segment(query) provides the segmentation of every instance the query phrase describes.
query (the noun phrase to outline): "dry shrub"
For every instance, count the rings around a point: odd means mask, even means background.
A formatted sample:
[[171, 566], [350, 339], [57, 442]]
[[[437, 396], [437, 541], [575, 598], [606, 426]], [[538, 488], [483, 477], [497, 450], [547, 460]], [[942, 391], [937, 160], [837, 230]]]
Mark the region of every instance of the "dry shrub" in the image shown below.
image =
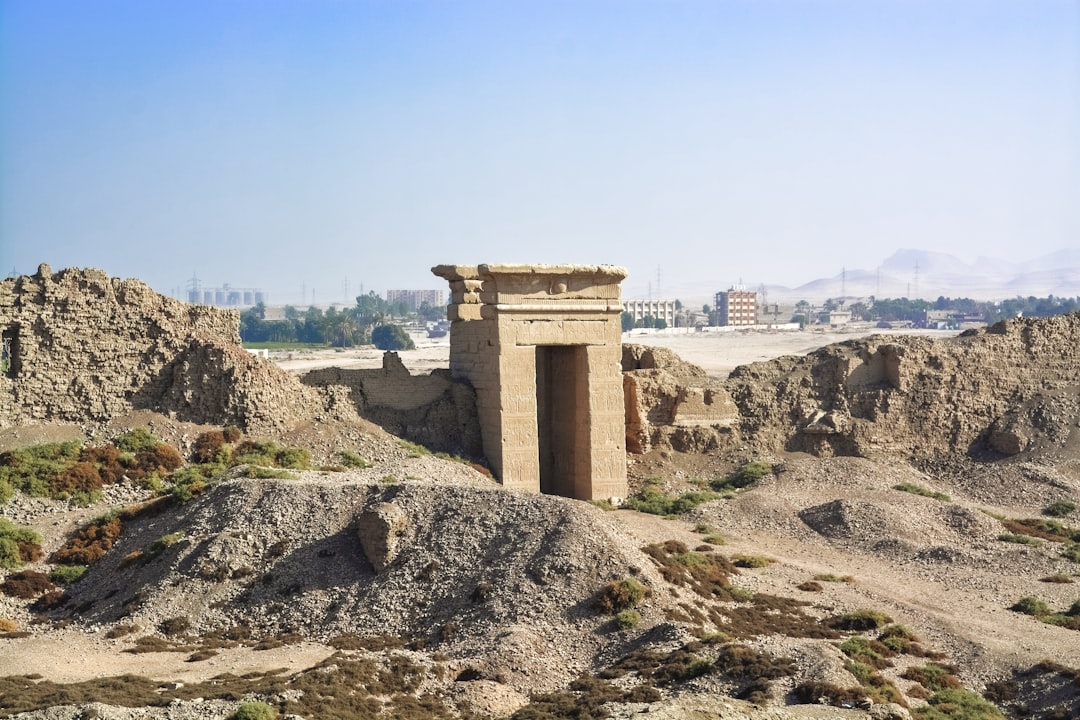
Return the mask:
[[609, 582], [599, 592], [594, 602], [594, 606], [599, 610], [607, 614], [615, 614], [623, 610], [630, 609], [647, 596], [649, 592], [647, 587], [634, 578], [627, 577], [623, 579]]
[[836, 630], [860, 632], [879, 628], [892, 622], [891, 618], [881, 612], [865, 609], [860, 609], [847, 614], [830, 618], [825, 623]]
[[[739, 572], [724, 556], [711, 553], [707, 555], [690, 553], [684, 544], [673, 539], [661, 544], [653, 544], [641, 548], [654, 562], [665, 580], [680, 587], [685, 586], [704, 598], [713, 599], [731, 600], [729, 578]], [[686, 562], [692, 556], [694, 561]]]
[[168, 618], [159, 623], [158, 628], [159, 632], [167, 636], [175, 636], [185, 634], [191, 627], [191, 622], [189, 618], [185, 616], [176, 616], [178, 617]]
[[53, 476], [50, 480], [51, 490], [56, 496], [70, 496], [77, 493], [89, 493], [102, 488], [103, 482], [96, 466], [91, 462], [79, 461]]
[[0, 617], [0, 633], [11, 633], [17, 631], [19, 626], [16, 622], [7, 618]]
[[41, 546], [37, 543], [19, 540], [17, 543], [18, 553], [20, 558], [24, 563], [29, 562], [35, 562], [43, 559], [43, 552]]
[[831, 683], [819, 682], [805, 682], [796, 687], [794, 693], [801, 703], [825, 704], [834, 706], [838, 706], [849, 703], [856, 704], [860, 703], [866, 699], [866, 695], [862, 688], [842, 688]]
[[108, 639], [117, 639], [138, 631], [140, 626], [128, 624], [115, 626], [106, 632], [105, 637]]
[[82, 529], [61, 548], [52, 554], [49, 559], [51, 563], [74, 565], [90, 565], [101, 559], [119, 537], [122, 531], [122, 522], [117, 515], [96, 520]]
[[28, 599], [35, 598], [43, 594], [57, 589], [46, 574], [31, 569], [10, 574], [0, 586], [0, 592], [7, 596], [22, 599]]
[[96, 468], [99, 476], [103, 484], [113, 484], [121, 480], [126, 472], [121, 461], [122, 454], [119, 449], [112, 445], [94, 447], [86, 447], [81, 451], [79, 460], [93, 464]]
[[54, 609], [63, 605], [69, 600], [69, 596], [64, 592], [58, 589], [54, 589], [40, 596], [30, 607], [33, 612], [40, 613], [44, 613]]
[[195, 463], [213, 463], [217, 458], [219, 453], [226, 444], [226, 439], [223, 431], [215, 430], [201, 433], [196, 439], [193, 445], [191, 455], [191, 461]]
[[808, 592], [822, 592], [824, 589], [822, 585], [818, 582], [810, 580], [812, 581], [806, 581], [796, 586], [800, 590]]
[[155, 474], [163, 476], [183, 466], [184, 462], [182, 457], [176, 449], [170, 445], [163, 443], [159, 443], [150, 448], [137, 452], [135, 458], [134, 476], [138, 479]]
[[714, 670], [730, 678], [755, 681], [763, 681], [793, 676], [796, 671], [795, 661], [790, 658], [779, 658], [768, 655], [748, 646], [732, 644], [721, 648], [714, 662]]

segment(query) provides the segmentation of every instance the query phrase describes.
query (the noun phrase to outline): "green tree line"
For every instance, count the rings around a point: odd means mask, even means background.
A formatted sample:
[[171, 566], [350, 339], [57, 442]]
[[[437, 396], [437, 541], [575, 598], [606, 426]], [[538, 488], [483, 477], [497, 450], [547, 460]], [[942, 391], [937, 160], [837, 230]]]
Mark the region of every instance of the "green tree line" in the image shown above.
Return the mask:
[[[375, 344], [382, 349], [408, 349], [413, 343], [395, 321], [414, 319], [433, 321], [446, 318], [445, 307], [432, 307], [426, 303], [414, 314], [402, 303], [391, 304], [374, 293], [357, 296], [355, 306], [343, 309], [310, 307], [303, 311], [293, 306], [286, 306], [283, 319], [267, 319], [265, 306], [260, 304], [241, 312], [240, 335], [244, 343], [294, 343], [323, 344], [335, 347], [351, 347], [356, 345]], [[398, 329], [375, 332], [379, 327], [392, 327]], [[398, 346], [383, 347], [387, 343]]]

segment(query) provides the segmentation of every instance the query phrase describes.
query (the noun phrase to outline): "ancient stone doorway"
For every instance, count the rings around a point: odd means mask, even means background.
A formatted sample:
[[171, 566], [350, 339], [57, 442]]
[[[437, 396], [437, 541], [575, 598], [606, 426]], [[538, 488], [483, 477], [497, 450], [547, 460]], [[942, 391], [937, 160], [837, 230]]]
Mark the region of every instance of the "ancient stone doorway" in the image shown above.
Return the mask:
[[450, 367], [453, 377], [468, 381], [475, 388], [484, 453], [497, 480], [508, 487], [585, 499], [623, 498], [626, 494], [625, 419], [621, 367], [621, 305], [619, 284], [627, 272], [615, 266], [533, 265], [441, 265], [432, 271], [450, 282]]
[[588, 360], [585, 346], [536, 346], [537, 429], [539, 457], [540, 491], [546, 494], [576, 497], [587, 488], [587, 468], [579, 467], [579, 463], [588, 463], [588, 435], [581, 431], [588, 426], [587, 410], [588, 406]]

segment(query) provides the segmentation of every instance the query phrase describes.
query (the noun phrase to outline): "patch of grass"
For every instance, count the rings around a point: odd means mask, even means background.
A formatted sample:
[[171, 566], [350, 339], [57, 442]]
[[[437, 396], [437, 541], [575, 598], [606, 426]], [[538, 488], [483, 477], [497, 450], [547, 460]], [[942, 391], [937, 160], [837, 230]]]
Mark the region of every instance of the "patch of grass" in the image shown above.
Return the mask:
[[845, 663], [845, 668], [858, 680], [866, 697], [876, 703], [895, 703], [907, 707], [902, 694], [894, 685], [878, 673], [876, 669], [871, 666], [853, 661]]
[[1026, 596], [1013, 605], [1010, 609], [1017, 612], [1037, 617], [1048, 615], [1052, 612], [1049, 606], [1043, 601], [1033, 596]]
[[340, 464], [347, 468], [358, 469], [366, 469], [374, 466], [369, 462], [355, 453], [343, 450], [338, 453], [338, 457]]
[[844, 583], [854, 583], [856, 579], [852, 576], [840, 576], [829, 573], [822, 574], [816, 574], [812, 579], [821, 582]]
[[1004, 542], [1025, 545], [1035, 547], [1041, 547], [1044, 542], [1032, 536], [1024, 534], [1003, 533], [998, 535], [997, 540]]
[[1039, 578], [1039, 582], [1059, 584], [1069, 584], [1074, 583], [1074, 580], [1069, 576], [1059, 573]]
[[767, 567], [777, 562], [775, 559], [763, 556], [757, 556], [737, 555], [732, 557], [732, 562], [737, 568], [758, 569]]
[[1043, 508], [1042, 514], [1052, 517], [1065, 517], [1075, 512], [1077, 508], [1076, 504], [1070, 501], [1063, 501], [1057, 501]]
[[617, 509], [615, 505], [609, 500], [603, 499], [596, 499], [587, 501], [591, 504], [605, 511], [613, 511]]
[[310, 454], [306, 449], [282, 447], [271, 441], [246, 440], [237, 444], [233, 449], [230, 462], [233, 466], [244, 464], [265, 467], [274, 467], [298, 470], [310, 469]]
[[861, 686], [856, 688], [842, 688], [834, 684], [814, 681], [800, 684], [794, 689], [794, 694], [801, 703], [808, 704], [824, 704], [836, 707], [843, 706], [855, 706], [867, 698], [866, 694]]
[[702, 504], [719, 498], [719, 494], [709, 491], [692, 491], [676, 496], [666, 495], [656, 484], [647, 483], [640, 492], [624, 501], [623, 508], [645, 513], [663, 516], [672, 516], [685, 514]]
[[399, 445], [406, 453], [409, 458], [418, 458], [433, 454], [430, 450], [424, 446], [416, 443], [405, 440], [400, 440]]
[[859, 632], [880, 628], [892, 622], [891, 618], [882, 612], [866, 609], [859, 609], [843, 615], [830, 618], [825, 623], [830, 627], [837, 630]]
[[1073, 543], [1063, 549], [1061, 556], [1073, 562], [1080, 563], [1080, 542]]
[[593, 605], [599, 610], [607, 614], [615, 614], [634, 607], [649, 594], [648, 588], [635, 578], [629, 577], [619, 580], [611, 581], [599, 591]]
[[246, 702], [241, 704], [233, 714], [229, 716], [228, 720], [276, 720], [279, 716], [277, 711], [269, 704], [262, 702]]
[[297, 477], [292, 471], [280, 468], [270, 468], [250, 465], [246, 470], [245, 476], [251, 479], [293, 479]]
[[82, 565], [61, 565], [53, 568], [49, 575], [50, 580], [55, 583], [61, 585], [71, 585], [77, 582], [86, 572], [88, 566]]
[[879, 641], [868, 639], [859, 635], [848, 638], [840, 646], [840, 650], [854, 661], [878, 669], [882, 669], [893, 666], [887, 658], [897, 654]]
[[922, 666], [909, 668], [904, 671], [901, 677], [918, 683], [931, 692], [937, 692], [947, 689], [958, 689], [963, 686], [955, 675], [955, 669], [949, 666], [945, 666], [934, 663], [928, 663]]
[[918, 720], [1005, 720], [1005, 715], [997, 708], [975, 692], [963, 689], [947, 688], [933, 694], [927, 701], [927, 705], [912, 710], [912, 717]]
[[944, 502], [951, 502], [951, 497], [947, 494], [931, 490], [917, 484], [905, 482], [893, 486], [893, 489], [914, 494], [921, 496], [930, 498]]
[[153, 448], [160, 442], [145, 427], [138, 427], [122, 434], [114, 440], [115, 447], [124, 452], [135, 453]]
[[773, 466], [767, 463], [755, 461], [744, 464], [729, 476], [714, 479], [709, 485], [718, 492], [727, 492], [744, 488], [773, 473]]
[[1016, 534], [1027, 535], [1054, 542], [1065, 543], [1071, 541], [1080, 542], [1080, 532], [1057, 521], [1044, 518], [1028, 518], [1026, 519], [1003, 519], [1002, 523], [1006, 529]]

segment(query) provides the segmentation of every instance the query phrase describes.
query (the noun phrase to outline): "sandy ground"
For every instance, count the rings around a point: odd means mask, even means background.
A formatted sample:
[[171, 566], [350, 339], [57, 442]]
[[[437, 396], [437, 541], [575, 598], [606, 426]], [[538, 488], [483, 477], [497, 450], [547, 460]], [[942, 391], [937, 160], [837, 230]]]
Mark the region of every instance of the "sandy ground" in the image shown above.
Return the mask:
[[[673, 350], [685, 360], [702, 367], [709, 375], [723, 379], [737, 366], [787, 355], [803, 355], [826, 345], [873, 335], [919, 334], [930, 337], [951, 337], [956, 331], [918, 330], [880, 330], [867, 325], [859, 325], [844, 329], [721, 331], [696, 332], [691, 329], [677, 329], [661, 331], [637, 330], [623, 335], [623, 342], [666, 347]], [[271, 353], [271, 359], [286, 371], [300, 374], [319, 367], [376, 368], [381, 366], [383, 353], [370, 346], [340, 350], [320, 350]], [[449, 338], [430, 339], [420, 335], [412, 335], [417, 349], [398, 352], [402, 362], [414, 374], [425, 374], [434, 369], [449, 367]]]

